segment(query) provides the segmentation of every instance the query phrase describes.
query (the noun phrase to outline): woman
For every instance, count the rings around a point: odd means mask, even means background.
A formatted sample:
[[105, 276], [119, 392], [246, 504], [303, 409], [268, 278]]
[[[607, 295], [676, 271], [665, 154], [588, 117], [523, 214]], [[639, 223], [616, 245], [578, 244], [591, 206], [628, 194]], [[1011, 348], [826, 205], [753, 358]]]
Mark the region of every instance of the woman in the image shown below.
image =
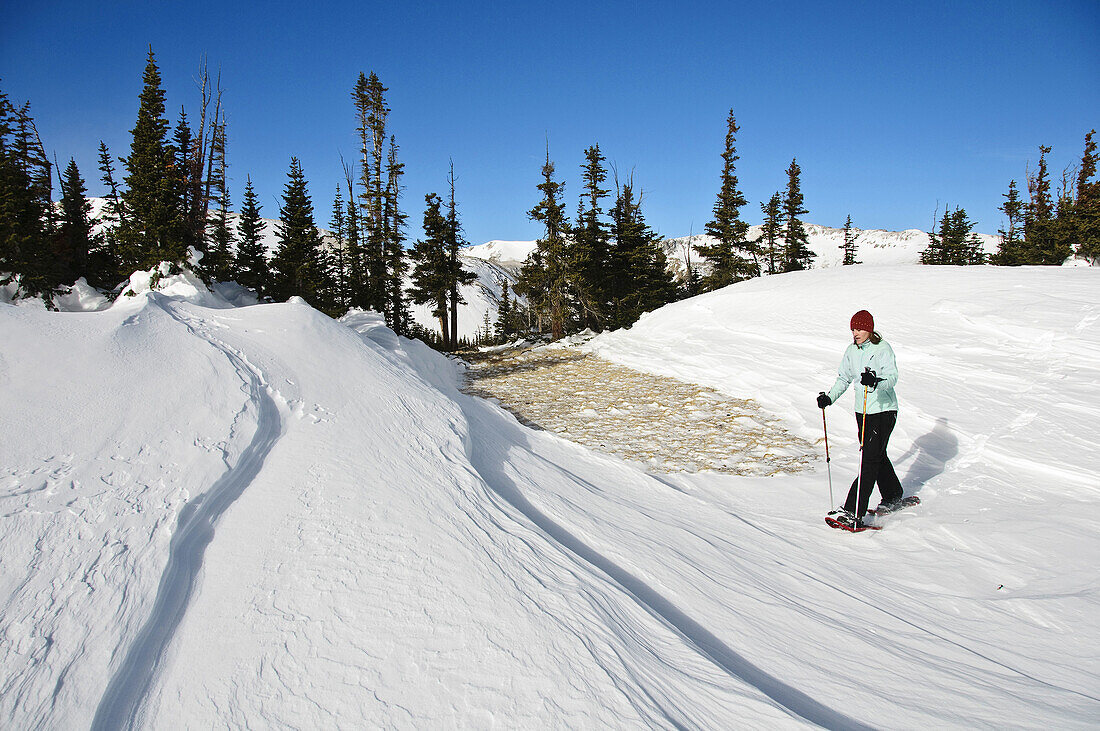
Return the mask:
[[835, 383], [828, 393], [820, 393], [817, 400], [818, 407], [823, 409], [831, 404], [844, 393], [852, 382], [858, 380], [862, 388], [857, 388], [855, 395], [857, 429], [862, 449], [860, 473], [853, 483], [843, 507], [829, 513], [828, 518], [850, 529], [863, 529], [862, 518], [866, 514], [872, 489], [877, 483], [881, 498], [880, 508], [888, 512], [903, 496], [902, 487], [887, 456], [887, 444], [896, 422], [898, 405], [894, 389], [899, 378], [893, 350], [874, 329], [874, 319], [868, 311], [862, 309], [851, 318], [850, 324], [853, 340], [844, 353]]

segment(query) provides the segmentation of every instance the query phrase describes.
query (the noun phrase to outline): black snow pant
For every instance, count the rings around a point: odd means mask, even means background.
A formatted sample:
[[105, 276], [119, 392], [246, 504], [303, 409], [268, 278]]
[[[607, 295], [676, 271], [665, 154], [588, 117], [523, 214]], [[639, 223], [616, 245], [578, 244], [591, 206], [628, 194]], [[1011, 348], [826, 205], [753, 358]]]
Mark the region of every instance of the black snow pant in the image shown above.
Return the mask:
[[875, 485], [878, 485], [882, 503], [889, 503], [900, 499], [904, 496], [901, 484], [887, 455], [887, 446], [897, 418], [897, 410], [866, 415], [866, 435], [864, 435], [864, 415], [856, 413], [857, 428], [863, 447], [861, 472], [851, 486], [844, 508], [862, 518], [867, 511], [870, 495]]

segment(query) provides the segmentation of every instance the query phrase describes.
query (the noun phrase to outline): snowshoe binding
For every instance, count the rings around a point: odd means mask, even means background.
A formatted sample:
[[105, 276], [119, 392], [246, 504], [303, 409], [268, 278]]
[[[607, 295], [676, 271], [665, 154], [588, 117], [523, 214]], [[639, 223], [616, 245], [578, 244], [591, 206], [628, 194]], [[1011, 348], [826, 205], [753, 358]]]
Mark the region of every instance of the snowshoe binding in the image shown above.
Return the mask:
[[830, 512], [825, 519], [826, 524], [831, 527], [855, 533], [867, 530], [880, 530], [882, 527], [866, 523], [861, 520], [856, 518], [855, 514], [846, 510], [836, 510]]
[[914, 495], [912, 496], [904, 497], [896, 501], [889, 503], [882, 503], [877, 508], [868, 511], [870, 515], [878, 516], [882, 516], [890, 514], [906, 508], [920, 504], [920, 498]]

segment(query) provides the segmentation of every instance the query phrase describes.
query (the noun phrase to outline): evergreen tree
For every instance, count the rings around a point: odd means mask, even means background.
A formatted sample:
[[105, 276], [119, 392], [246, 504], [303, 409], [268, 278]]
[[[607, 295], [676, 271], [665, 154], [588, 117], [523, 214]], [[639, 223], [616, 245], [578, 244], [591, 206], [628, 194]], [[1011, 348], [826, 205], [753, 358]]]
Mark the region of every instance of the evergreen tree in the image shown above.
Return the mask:
[[256, 291], [260, 297], [271, 294], [271, 275], [263, 242], [263, 234], [267, 224], [260, 217], [261, 208], [254, 191], [250, 176], [246, 180], [245, 192], [239, 215], [237, 227], [238, 242], [234, 266], [237, 282]]
[[415, 304], [432, 304], [431, 314], [439, 320], [444, 349], [449, 347], [451, 341], [448, 308], [450, 293], [450, 283], [448, 273], [450, 266], [446, 240], [448, 224], [442, 213], [442, 199], [433, 192], [425, 196], [426, 207], [423, 219], [424, 237], [416, 241], [409, 255], [414, 263], [410, 293]]
[[676, 286], [668, 269], [666, 256], [660, 245], [660, 237], [649, 228], [642, 213], [639, 199], [635, 200], [632, 180], [619, 186], [615, 206], [612, 212], [612, 229], [613, 245], [611, 251], [613, 277], [611, 290], [612, 300], [611, 328], [618, 328], [630, 326], [643, 314], [673, 301], [676, 296]]
[[325, 304], [317, 300], [324, 287], [321, 257], [321, 237], [315, 225], [313, 207], [307, 188], [307, 183], [298, 158], [292, 157], [278, 222], [275, 227], [279, 243], [272, 261], [273, 274], [272, 291], [276, 299], [286, 299], [293, 296], [300, 296], [321, 309]]
[[335, 287], [334, 298], [340, 309], [345, 312], [349, 307], [348, 250], [347, 225], [346, 210], [339, 184], [334, 195], [330, 226], [334, 241], [328, 260], [328, 266], [330, 270], [330, 277]]
[[1052, 148], [1048, 146], [1040, 146], [1040, 157], [1037, 174], [1028, 176], [1028, 185], [1031, 198], [1025, 213], [1024, 224], [1024, 240], [1025, 264], [1060, 265], [1071, 253], [1069, 245], [1058, 238], [1055, 228], [1054, 205], [1052, 197], [1046, 158]]
[[102, 182], [106, 185], [109, 194], [106, 212], [106, 220], [117, 225], [121, 223], [125, 217], [123, 203], [119, 191], [119, 187], [116, 180], [112, 161], [109, 151], [102, 139], [99, 146], [99, 168]]
[[601, 187], [607, 179], [607, 172], [603, 165], [605, 159], [597, 144], [585, 149], [586, 162], [582, 167], [583, 190], [579, 206], [576, 225], [572, 230], [572, 241], [569, 247], [569, 265], [581, 320], [581, 326], [600, 330], [608, 296], [607, 275], [610, 236], [608, 225], [605, 221], [601, 201], [610, 191]]
[[151, 47], [144, 74], [137, 121], [133, 129], [130, 155], [122, 161], [127, 172], [125, 179], [126, 189], [122, 196], [126, 212], [118, 233], [122, 263], [128, 269], [151, 267], [160, 261], [183, 262], [186, 256], [177, 180], [172, 172], [176, 164], [173, 147], [167, 141], [168, 123], [164, 117], [165, 95], [161, 87], [161, 77]]
[[176, 211], [178, 236], [180, 237], [179, 247], [184, 251], [189, 247], [194, 247], [197, 251], [206, 252], [206, 241], [205, 230], [207, 223], [205, 216], [200, 218], [196, 213], [199, 209], [193, 199], [197, 192], [192, 179], [202, 171], [195, 171], [195, 158], [199, 153], [188, 122], [185, 110], [181, 107], [172, 142], [168, 148], [172, 158], [166, 182], [169, 189], [167, 195]]
[[9, 284], [13, 275], [19, 275], [19, 289], [17, 296], [41, 296], [48, 307], [52, 307], [52, 297], [57, 291], [58, 280], [54, 256], [50, 249], [55, 227], [53, 204], [51, 200], [52, 180], [52, 166], [45, 154], [27, 104], [16, 110], [0, 91], [0, 284]]
[[89, 217], [91, 206], [87, 200], [85, 184], [74, 159], [70, 159], [62, 180], [61, 221], [56, 257], [57, 277], [61, 283], [73, 283], [80, 277], [91, 277], [89, 270], [89, 256], [92, 245], [92, 225]]
[[347, 248], [346, 258], [347, 262], [347, 298], [349, 308], [369, 309], [366, 254], [362, 235], [362, 211], [356, 191], [355, 176], [352, 166], [344, 163], [344, 169], [347, 197], [345, 221]]
[[109, 151], [104, 142], [100, 140], [99, 149], [99, 169], [101, 173], [101, 180], [107, 188], [107, 204], [101, 217], [105, 224], [100, 245], [96, 250], [94, 267], [103, 277], [93, 285], [111, 289], [124, 275], [119, 251], [118, 232], [125, 217], [125, 212]]
[[1091, 261], [1095, 257], [1097, 236], [1096, 185], [1090, 181], [1095, 176], [1097, 163], [1096, 144], [1093, 140], [1094, 130], [1086, 134], [1084, 151], [1075, 179], [1069, 181], [1069, 171], [1063, 174], [1063, 182], [1052, 227], [1053, 248], [1058, 253], [1070, 250]]
[[997, 231], [1001, 239], [998, 246], [998, 251], [991, 259], [992, 264], [1007, 266], [1016, 266], [1026, 263], [1026, 254], [1022, 234], [1022, 223], [1024, 219], [1024, 203], [1020, 197], [1015, 180], [1011, 180], [1007, 194], [1001, 194], [1006, 199], [998, 209], [1005, 214], [1007, 221], [1007, 229], [1003, 227]]
[[985, 254], [979, 239], [972, 233], [973, 225], [964, 209], [957, 207], [952, 211], [946, 209], [940, 222], [938, 233], [929, 233], [930, 243], [921, 256], [921, 263], [933, 265], [969, 265], [985, 263]]
[[465, 244], [458, 216], [455, 192], [455, 181], [453, 160], [450, 167], [450, 194], [446, 219], [445, 238], [448, 261], [447, 273], [450, 296], [450, 330], [451, 340], [448, 347], [453, 350], [457, 348], [458, 316], [458, 306], [465, 303], [461, 296], [460, 287], [476, 280], [476, 275], [463, 269], [458, 253], [460, 248]]
[[852, 228], [850, 213], [846, 219], [845, 226], [843, 230], [843, 242], [840, 247], [843, 251], [842, 265], [854, 265], [862, 263], [856, 260], [857, 247], [856, 242], [859, 236]]
[[551, 161], [547, 146], [546, 159], [542, 172], [543, 182], [537, 186], [542, 194], [542, 200], [528, 212], [528, 217], [545, 225], [544, 234], [536, 243], [536, 248], [525, 263], [516, 286], [516, 292], [526, 297], [538, 320], [541, 332], [543, 320], [548, 320], [552, 338], [557, 341], [564, 335], [568, 316], [568, 267], [566, 257], [566, 238], [569, 232], [568, 225], [560, 199], [565, 185], [554, 180], [555, 167]]
[[809, 249], [808, 238], [803, 225], [799, 217], [807, 213], [800, 187], [800, 169], [795, 158], [786, 171], [788, 176], [788, 185], [781, 204], [785, 224], [783, 230], [784, 247], [782, 267], [782, 271], [786, 272], [809, 269], [815, 254]]
[[207, 242], [206, 255], [202, 262], [205, 271], [212, 281], [229, 281], [235, 277], [234, 258], [232, 247], [234, 236], [228, 221], [231, 207], [228, 183], [227, 168], [227, 144], [225, 119], [214, 125], [211, 148], [211, 157], [213, 174], [210, 186], [211, 192], [216, 195], [217, 206], [212, 220], [208, 223], [209, 233], [206, 237]]
[[1074, 212], [1075, 220], [1074, 231], [1078, 255], [1095, 263], [1100, 257], [1100, 181], [1095, 180], [1098, 161], [1097, 144], [1093, 139], [1096, 130], [1091, 130], [1085, 136], [1085, 147], [1079, 168], [1076, 189], [1076, 200]]
[[386, 163], [386, 120], [390, 111], [385, 102], [385, 88], [373, 71], [368, 78], [361, 72], [352, 94], [356, 110], [360, 140], [361, 169], [360, 224], [364, 241], [363, 248], [363, 262], [365, 290], [363, 294], [363, 305], [379, 312], [386, 312], [386, 265], [385, 202], [386, 190], [383, 179]]
[[[740, 131], [731, 108], [728, 117], [720, 189], [713, 210], [714, 218], [706, 224], [705, 231], [716, 239], [717, 243], [698, 247], [699, 251], [711, 263], [711, 271], [704, 281], [704, 287], [713, 290], [744, 279], [759, 275], [759, 248], [756, 243], [747, 241], [748, 224], [740, 219], [740, 209], [748, 202], [738, 187], [738, 179], [735, 173], [735, 164], [739, 157], [736, 153], [736, 135]], [[751, 255], [752, 261], [745, 257], [742, 253]]]
[[510, 295], [510, 288], [507, 280], [501, 279], [499, 283], [502, 289], [501, 299], [498, 306], [498, 315], [495, 327], [495, 333], [497, 341], [501, 343], [506, 343], [515, 331], [513, 320], [513, 307]]
[[780, 192], [775, 192], [767, 203], [760, 204], [764, 219], [762, 227], [762, 234], [759, 240], [762, 244], [762, 254], [767, 264], [767, 273], [770, 275], [778, 272], [780, 262], [776, 260], [779, 252], [778, 242], [783, 223]]
[[386, 305], [387, 323], [399, 335], [406, 334], [409, 316], [405, 293], [405, 279], [409, 268], [403, 244], [405, 240], [406, 215], [400, 209], [400, 196], [403, 189], [400, 183], [404, 170], [404, 164], [397, 161], [398, 146], [391, 134], [386, 166], [386, 185], [383, 210]]

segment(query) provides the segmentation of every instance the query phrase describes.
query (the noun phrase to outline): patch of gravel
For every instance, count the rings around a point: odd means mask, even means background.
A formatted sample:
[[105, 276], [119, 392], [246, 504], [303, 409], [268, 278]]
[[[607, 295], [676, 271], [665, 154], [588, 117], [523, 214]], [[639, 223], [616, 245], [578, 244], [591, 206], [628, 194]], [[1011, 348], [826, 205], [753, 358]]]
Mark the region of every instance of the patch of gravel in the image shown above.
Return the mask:
[[570, 348], [548, 347], [495, 353], [475, 360], [467, 372], [466, 393], [496, 400], [529, 426], [551, 431], [587, 447], [642, 464], [656, 472], [716, 472], [757, 476], [799, 472], [815, 460], [813, 445], [783, 428], [778, 419], [766, 415], [754, 401], [732, 398], [715, 390], [665, 377], [639, 372]]

